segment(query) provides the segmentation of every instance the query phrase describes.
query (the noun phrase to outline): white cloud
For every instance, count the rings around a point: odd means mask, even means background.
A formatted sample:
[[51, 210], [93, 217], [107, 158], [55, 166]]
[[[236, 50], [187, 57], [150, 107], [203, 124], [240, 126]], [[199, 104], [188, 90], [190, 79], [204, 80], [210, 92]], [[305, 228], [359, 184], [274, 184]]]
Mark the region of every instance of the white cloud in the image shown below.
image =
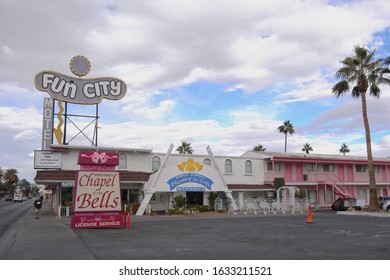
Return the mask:
[[320, 76], [313, 80], [303, 81], [296, 83], [296, 87], [292, 90], [281, 94], [275, 99], [276, 102], [281, 104], [286, 103], [299, 102], [310, 101], [332, 97], [332, 85], [321, 76]]
[[174, 100], [165, 100], [161, 102], [160, 102], [157, 107], [153, 108], [148, 108], [142, 107], [144, 108], [138, 108], [134, 110], [133, 111], [134, 114], [143, 116], [144, 118], [153, 120], [157, 120], [161, 119], [167, 114], [171, 114], [171, 111], [174, 110], [175, 102]]
[[[341, 5], [331, 5], [329, 1], [252, 0], [234, 1], [220, 0], [112, 1], [51, 1], [3, 0], [0, 21], [2, 42], [0, 52], [0, 95], [1, 102], [0, 119], [1, 143], [7, 144], [2, 150], [2, 160], [15, 158], [17, 152], [19, 164], [34, 149], [40, 146], [42, 99], [46, 95], [35, 90], [33, 82], [34, 74], [45, 69], [69, 73], [69, 61], [74, 55], [83, 54], [92, 61], [92, 70], [86, 78], [113, 76], [124, 79], [129, 89], [127, 96], [119, 102], [101, 104], [101, 112], [108, 111], [108, 115], [100, 115], [99, 145], [145, 147], [165, 152], [170, 143], [178, 143], [183, 139], [188, 139], [197, 151], [202, 151], [208, 143], [217, 154], [241, 154], [255, 145], [262, 144], [269, 150], [283, 151], [285, 138], [275, 129], [282, 123], [281, 117], [287, 107], [306, 102], [326, 103], [324, 113], [314, 112], [311, 119], [301, 121], [302, 125], [296, 127], [297, 133], [289, 138], [288, 150], [299, 152], [304, 143], [311, 143], [316, 152], [336, 153], [342, 142], [351, 142], [351, 151], [365, 152], [357, 138], [363, 132], [359, 102], [349, 97], [334, 100], [329, 91], [331, 77], [339, 66], [339, 60], [350, 54], [355, 44], [367, 45], [377, 47], [388, 46], [385, 38], [377, 34], [390, 26], [390, 1], [349, 1]], [[206, 112], [199, 106], [199, 121], [189, 121], [174, 110], [181, 106], [180, 97], [185, 98], [184, 92], [194, 89], [182, 88], [201, 81], [218, 84], [228, 92], [230, 99], [237, 98], [237, 107], [233, 109], [229, 98], [230, 109]], [[387, 132], [389, 128], [386, 120], [390, 117], [387, 108], [389, 92], [386, 88], [380, 101], [369, 100], [369, 116], [373, 132], [380, 133], [381, 140], [372, 146], [375, 151], [381, 154], [389, 151]], [[221, 123], [212, 118], [216, 115], [228, 118], [229, 122]], [[22, 148], [14, 143], [8, 143], [9, 139], [24, 140]], [[291, 111], [291, 120], [300, 119], [299, 112]], [[179, 94], [172, 98], [172, 92]]]
[[27, 130], [20, 132], [13, 136], [13, 140], [18, 141], [28, 141], [34, 139], [38, 139], [42, 136], [41, 135], [37, 130]]
[[[81, 3], [70, 1], [65, 4], [45, 4], [45, 14], [62, 14], [68, 16], [53, 18], [40, 17], [40, 5], [32, 6], [25, 2], [6, 1], [2, 26], [10, 26], [12, 30], [4, 36], [5, 48], [19, 54], [12, 61], [0, 56], [2, 67], [0, 78], [9, 81], [21, 81], [19, 75], [46, 69], [68, 72], [67, 62], [73, 55], [81, 53], [89, 57], [93, 65], [91, 75], [107, 74], [121, 76], [133, 90], [146, 89], [150, 91], [191, 83], [201, 79], [216, 81], [230, 81], [230, 87], [240, 88], [250, 92], [255, 92], [279, 81], [293, 80], [321, 67], [335, 67], [336, 62], [351, 51], [353, 45], [357, 43], [365, 44], [371, 40], [374, 32], [381, 30], [390, 23], [387, 17], [388, 5], [382, 1], [372, 1], [372, 7], [363, 3], [337, 7], [326, 5], [326, 2], [298, 1], [246, 1], [238, 3], [234, 1], [180, 1], [170, 0], [161, 5], [158, 1], [117, 3], [111, 8], [103, 1], [93, 6], [88, 0]], [[16, 23], [11, 16], [15, 11], [28, 15], [26, 24]], [[81, 13], [79, 9], [87, 7], [88, 15]], [[17, 33], [30, 34], [25, 38], [19, 37]], [[31, 80], [21, 79], [31, 87]], [[19, 67], [13, 71], [11, 65]], [[380, 8], [379, 15], [375, 8]]]
[[0, 131], [22, 131], [32, 129], [39, 129], [42, 124], [42, 117], [41, 112], [33, 108], [28, 108], [6, 107], [0, 107]]
[[12, 55], [14, 54], [12, 50], [8, 47], [6, 46], [2, 46], [2, 52], [6, 55]]

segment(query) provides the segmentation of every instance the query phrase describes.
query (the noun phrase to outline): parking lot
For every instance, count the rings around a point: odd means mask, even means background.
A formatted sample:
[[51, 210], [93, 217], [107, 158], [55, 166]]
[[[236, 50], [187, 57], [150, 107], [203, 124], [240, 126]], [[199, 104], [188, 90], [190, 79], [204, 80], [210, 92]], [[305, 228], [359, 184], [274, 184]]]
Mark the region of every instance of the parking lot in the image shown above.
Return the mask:
[[307, 214], [295, 214], [223, 215], [174, 217], [170, 216], [142, 217], [134, 217], [131, 229], [79, 229], [74, 231], [81, 241], [96, 258], [109, 260], [122, 259], [200, 260], [204, 259], [219, 260], [246, 260], [250, 259], [267, 260], [303, 260], [307, 259], [322, 260], [390, 260], [390, 246], [388, 241], [390, 236], [390, 219], [381, 217], [336, 215], [336, 211], [319, 211], [313, 213], [313, 223], [306, 223]]

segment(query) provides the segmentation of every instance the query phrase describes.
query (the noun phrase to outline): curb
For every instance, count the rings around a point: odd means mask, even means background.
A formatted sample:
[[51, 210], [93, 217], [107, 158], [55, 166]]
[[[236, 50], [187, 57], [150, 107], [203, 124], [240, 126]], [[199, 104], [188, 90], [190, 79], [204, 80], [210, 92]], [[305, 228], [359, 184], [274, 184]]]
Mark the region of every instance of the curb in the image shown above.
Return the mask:
[[366, 212], [356, 211], [352, 212], [344, 211], [338, 211], [337, 214], [338, 215], [356, 216], [362, 216], [379, 217], [390, 218], [390, 213], [384, 212], [379, 212], [381, 213], [375, 212]]

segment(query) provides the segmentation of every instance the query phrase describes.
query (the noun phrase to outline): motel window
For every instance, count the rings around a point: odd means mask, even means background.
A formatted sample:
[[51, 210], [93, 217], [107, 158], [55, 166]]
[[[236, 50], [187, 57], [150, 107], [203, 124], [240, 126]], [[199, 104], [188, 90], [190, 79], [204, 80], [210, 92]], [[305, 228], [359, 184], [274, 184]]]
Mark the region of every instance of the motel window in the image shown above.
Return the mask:
[[334, 172], [335, 170], [335, 168], [333, 164], [324, 164], [323, 167], [323, 171], [326, 172]]
[[230, 159], [226, 159], [225, 162], [225, 174], [232, 174], [232, 161]]
[[252, 174], [252, 162], [250, 160], [246, 160], [245, 165], [245, 174]]
[[124, 153], [119, 153], [119, 164], [117, 169], [122, 170], [127, 170], [127, 155]]
[[374, 166], [374, 172], [376, 173], [380, 173], [380, 166], [376, 166], [378, 165]]
[[205, 165], [211, 166], [211, 160], [209, 158], [205, 158], [203, 162]]
[[156, 156], [155, 155], [152, 159], [152, 171], [156, 171], [160, 168], [161, 162], [161, 161], [160, 157]]
[[356, 165], [356, 166], [355, 168], [357, 173], [365, 173], [367, 168], [367, 166], [365, 165]]
[[272, 171], [273, 169], [273, 165], [274, 167], [274, 171], [281, 171], [281, 167], [280, 163], [274, 162], [276, 163], [268, 162], [267, 165], [267, 169], [268, 171]]
[[309, 172], [313, 172], [317, 171], [317, 165], [314, 163], [309, 163], [305, 164], [305, 170]]

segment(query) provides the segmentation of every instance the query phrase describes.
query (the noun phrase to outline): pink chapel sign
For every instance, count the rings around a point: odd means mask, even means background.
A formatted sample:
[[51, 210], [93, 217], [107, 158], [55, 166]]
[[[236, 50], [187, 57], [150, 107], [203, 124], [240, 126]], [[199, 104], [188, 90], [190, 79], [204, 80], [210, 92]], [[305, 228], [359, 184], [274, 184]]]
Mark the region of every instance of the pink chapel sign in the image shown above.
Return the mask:
[[90, 165], [111, 166], [117, 166], [119, 163], [119, 158], [117, 153], [110, 152], [86, 151], [82, 151], [79, 153], [78, 164], [81, 165]]
[[115, 166], [119, 164], [118, 153], [81, 151], [79, 154], [79, 162], [81, 170], [77, 171], [74, 194], [73, 195], [73, 213], [71, 223], [71, 228], [111, 228], [124, 227], [121, 204], [121, 196], [119, 172], [115, 171]]

